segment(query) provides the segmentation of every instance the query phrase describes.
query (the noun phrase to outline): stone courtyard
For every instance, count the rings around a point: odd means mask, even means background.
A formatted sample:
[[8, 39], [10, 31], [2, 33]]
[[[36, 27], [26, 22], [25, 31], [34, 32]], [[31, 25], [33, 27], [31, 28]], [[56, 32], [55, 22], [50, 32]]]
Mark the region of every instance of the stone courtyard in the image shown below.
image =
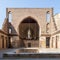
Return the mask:
[[[0, 54], [1, 52], [0, 56], [1, 55], [0, 57], [2, 57], [4, 51], [4, 53], [7, 52], [11, 52], [11, 51], [13, 52], [17, 49], [23, 49], [21, 48], [25, 49], [23, 48], [28, 49], [23, 51], [22, 52], [29, 50], [27, 51], [30, 52], [34, 52], [36, 53], [37, 51], [33, 49], [37, 49], [39, 52], [40, 53], [60, 53], [60, 31], [59, 27], [60, 29], [59, 17], [60, 15], [59, 14], [55, 15], [54, 16], [53, 11], [54, 13], [53, 8], [6, 8], [6, 15], [3, 25], [2, 24], [2, 29], [0, 31]], [[21, 50], [20, 52], [21, 54]]]

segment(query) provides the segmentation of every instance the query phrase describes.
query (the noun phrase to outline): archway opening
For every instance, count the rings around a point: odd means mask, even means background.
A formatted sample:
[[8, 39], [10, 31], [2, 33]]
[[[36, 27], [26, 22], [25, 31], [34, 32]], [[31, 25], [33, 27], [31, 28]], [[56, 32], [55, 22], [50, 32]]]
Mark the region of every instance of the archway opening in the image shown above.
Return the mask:
[[[37, 44], [37, 41], [39, 41], [39, 26], [36, 20], [30, 17], [28, 17], [24, 19], [23, 20], [20, 24], [19, 27], [19, 37], [21, 41], [22, 42], [24, 43], [20, 46], [24, 46], [23, 45], [26, 47], [27, 46], [28, 48], [28, 43], [31, 43], [33, 46], [34, 48], [34, 44], [32, 44], [32, 40], [33, 41]], [[27, 45], [26, 46], [26, 44], [27, 44]], [[36, 46], [37, 46], [37, 45], [36, 44]]]

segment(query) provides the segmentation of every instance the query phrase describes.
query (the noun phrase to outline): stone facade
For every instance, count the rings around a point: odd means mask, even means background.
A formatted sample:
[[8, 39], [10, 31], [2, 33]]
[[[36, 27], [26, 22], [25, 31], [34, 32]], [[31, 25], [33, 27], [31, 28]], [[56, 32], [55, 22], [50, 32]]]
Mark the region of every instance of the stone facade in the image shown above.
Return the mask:
[[8, 36], [7, 36], [5, 32], [4, 34], [4, 32], [0, 30], [0, 49], [3, 49], [7, 48], [7, 43], [8, 45], [7, 40], [8, 42]]
[[[0, 38], [0, 42], [1, 40], [0, 45], [1, 43], [0, 48], [3, 48], [1, 47], [6, 48], [22, 48], [22, 47], [26, 48], [30, 47], [29, 48], [31, 47], [44, 48], [60, 48], [59, 46], [60, 42], [59, 40], [60, 36], [59, 38], [60, 34], [60, 31], [58, 30], [56, 22], [53, 15], [53, 8], [6, 8], [6, 17], [1, 31], [0, 32], [0, 37], [1, 39]], [[2, 42], [3, 38], [4, 38], [4, 43], [2, 44]], [[28, 33], [28, 31], [30, 28], [30, 33]], [[50, 17], [46, 16], [49, 14]], [[6, 41], [6, 37], [5, 39], [6, 36], [8, 41]], [[1, 36], [3, 35], [4, 37], [2, 38]], [[11, 16], [11, 23], [10, 20], [9, 22]], [[3, 47], [2, 45], [3, 45], [5, 46]], [[8, 15], [12, 15], [10, 16]], [[48, 21], [49, 19], [49, 23]], [[7, 42], [9, 43], [6, 43]]]

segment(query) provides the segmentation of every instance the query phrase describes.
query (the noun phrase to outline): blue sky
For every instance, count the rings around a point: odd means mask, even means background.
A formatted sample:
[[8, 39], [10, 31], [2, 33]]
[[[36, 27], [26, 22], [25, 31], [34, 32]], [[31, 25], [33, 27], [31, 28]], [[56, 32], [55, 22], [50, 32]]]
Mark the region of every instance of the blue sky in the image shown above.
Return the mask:
[[9, 7], [22, 8], [54, 8], [54, 14], [59, 13], [60, 13], [60, 0], [0, 0], [0, 30], [2, 27], [2, 25], [6, 16], [6, 8]]

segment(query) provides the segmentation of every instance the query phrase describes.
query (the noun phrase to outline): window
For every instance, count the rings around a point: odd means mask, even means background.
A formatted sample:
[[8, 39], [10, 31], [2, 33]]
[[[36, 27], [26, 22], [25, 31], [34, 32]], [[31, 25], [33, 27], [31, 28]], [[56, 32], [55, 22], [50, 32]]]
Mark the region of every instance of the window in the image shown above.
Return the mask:
[[50, 21], [50, 15], [49, 10], [46, 14], [46, 20], [48, 24]]
[[31, 47], [31, 43], [28, 43], [28, 47]]
[[10, 27], [9, 29], [9, 33], [12, 33], [12, 29]]
[[50, 37], [46, 37], [46, 48], [49, 48], [50, 46]]
[[12, 18], [12, 14], [10, 10], [9, 12], [9, 22], [11, 22]]

